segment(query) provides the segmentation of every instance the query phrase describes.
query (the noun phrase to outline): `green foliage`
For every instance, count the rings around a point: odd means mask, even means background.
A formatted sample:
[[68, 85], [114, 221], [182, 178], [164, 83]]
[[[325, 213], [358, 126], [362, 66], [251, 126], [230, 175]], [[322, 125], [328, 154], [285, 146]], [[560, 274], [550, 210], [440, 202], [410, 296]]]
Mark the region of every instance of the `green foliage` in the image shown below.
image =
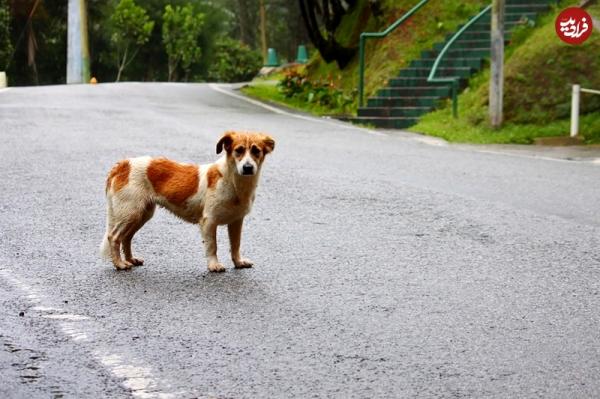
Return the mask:
[[119, 68], [116, 80], [119, 81], [124, 68], [132, 61], [142, 45], [147, 43], [154, 26], [154, 22], [150, 20], [146, 10], [135, 4], [134, 0], [120, 0], [109, 20], [111, 31], [110, 40], [116, 51]]
[[7, 0], [0, 0], [0, 71], [4, 71], [8, 65], [13, 49], [10, 39], [10, 15]]
[[224, 82], [234, 82], [247, 81], [253, 78], [258, 72], [262, 65], [262, 56], [258, 52], [251, 49], [246, 45], [236, 40], [226, 37], [219, 40], [215, 48], [215, 59], [209, 71], [208, 80]]
[[181, 63], [181, 66], [188, 76], [191, 64], [199, 60], [201, 55], [201, 49], [198, 43], [199, 37], [203, 27], [204, 21], [204, 14], [196, 13], [191, 3], [186, 5], [173, 7], [170, 5], [165, 6], [163, 17], [162, 34], [163, 41], [168, 58], [169, 81], [173, 80], [177, 66]]
[[309, 103], [315, 103], [322, 107], [329, 108], [332, 114], [341, 114], [350, 112], [356, 98], [356, 90], [348, 94], [336, 87], [335, 83], [330, 79], [326, 81], [322, 80], [312, 82], [308, 80], [304, 71], [295, 68], [287, 71], [282, 79], [278, 84], [280, 92], [288, 99], [293, 98]]

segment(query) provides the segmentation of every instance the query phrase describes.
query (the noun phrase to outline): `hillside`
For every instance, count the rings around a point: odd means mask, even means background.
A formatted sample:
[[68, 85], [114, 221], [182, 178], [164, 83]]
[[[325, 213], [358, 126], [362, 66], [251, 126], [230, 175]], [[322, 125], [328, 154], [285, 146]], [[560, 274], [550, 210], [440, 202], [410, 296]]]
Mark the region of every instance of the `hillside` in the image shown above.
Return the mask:
[[[455, 120], [451, 116], [449, 104], [444, 108], [425, 116], [418, 125], [409, 130], [441, 137], [453, 141], [466, 141], [488, 143], [503, 143], [507, 142], [530, 143], [536, 137], [568, 135], [571, 100], [571, 86], [576, 83], [589, 88], [600, 89], [600, 33], [596, 30], [582, 46], [569, 46], [556, 37], [554, 23], [556, 16], [560, 10], [577, 3], [573, 1], [564, 1], [556, 11], [540, 19], [535, 27], [524, 28], [517, 34], [513, 43], [509, 46], [505, 63], [505, 84], [504, 111], [506, 124], [499, 132], [489, 128], [487, 115], [489, 68], [470, 81], [470, 87], [459, 96], [459, 118]], [[581, 132], [588, 143], [600, 143], [600, 96], [583, 94], [581, 108]], [[600, 18], [600, 5], [593, 5], [586, 9], [593, 17]]]
[[[469, 81], [469, 86], [459, 97], [459, 119], [452, 118], [448, 102], [440, 109], [424, 116], [420, 123], [409, 129], [415, 132], [441, 137], [450, 141], [488, 143], [531, 143], [535, 137], [564, 135], [568, 133], [571, 85], [576, 82], [590, 88], [600, 89], [600, 33], [596, 31], [583, 46], [570, 46], [561, 42], [554, 33], [554, 21], [560, 9], [579, 4], [574, 0], [566, 0], [533, 23], [530, 21], [515, 31], [508, 46], [505, 61], [505, 126], [497, 131], [488, 127], [487, 108], [489, 68], [485, 69]], [[432, 0], [394, 32], [384, 39], [367, 41], [365, 95], [371, 95], [425, 50], [440, 42], [489, 2], [470, 0], [461, 3]], [[355, 114], [357, 109], [358, 56], [342, 71], [334, 62], [326, 63], [315, 53], [307, 66], [298, 68], [284, 76], [283, 85], [260, 82], [245, 90], [247, 94], [318, 114]], [[338, 31], [339, 38], [346, 38], [346, 44], [356, 44], [361, 31], [382, 31], [416, 4], [415, 0], [387, 0], [383, 2], [383, 18], [370, 15], [367, 0], [363, 0], [342, 22]], [[588, 143], [600, 143], [600, 96], [584, 95], [582, 106], [581, 131]], [[587, 9], [593, 15], [600, 19], [600, 5], [593, 5]]]

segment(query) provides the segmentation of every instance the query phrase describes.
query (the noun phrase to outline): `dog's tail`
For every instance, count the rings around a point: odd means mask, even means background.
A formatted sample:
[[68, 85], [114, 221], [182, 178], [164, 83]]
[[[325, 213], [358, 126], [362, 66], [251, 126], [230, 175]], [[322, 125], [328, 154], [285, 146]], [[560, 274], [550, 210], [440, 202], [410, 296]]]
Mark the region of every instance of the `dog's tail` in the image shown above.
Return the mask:
[[110, 251], [110, 244], [108, 238], [108, 232], [106, 232], [102, 241], [100, 245], [100, 257], [104, 260], [109, 260], [111, 256]]
[[108, 238], [110, 229], [111, 212], [110, 205], [107, 206], [106, 230], [102, 241], [100, 245], [99, 252], [101, 258], [108, 261], [111, 257], [110, 243]]

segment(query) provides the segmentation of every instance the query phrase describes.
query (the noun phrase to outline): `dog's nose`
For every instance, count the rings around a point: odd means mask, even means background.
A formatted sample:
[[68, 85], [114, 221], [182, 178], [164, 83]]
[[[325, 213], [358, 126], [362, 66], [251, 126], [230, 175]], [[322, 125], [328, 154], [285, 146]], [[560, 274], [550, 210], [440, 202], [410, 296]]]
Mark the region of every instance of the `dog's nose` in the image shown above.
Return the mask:
[[246, 165], [243, 165], [242, 171], [244, 175], [249, 175], [253, 174], [253, 165], [248, 164], [244, 164]]

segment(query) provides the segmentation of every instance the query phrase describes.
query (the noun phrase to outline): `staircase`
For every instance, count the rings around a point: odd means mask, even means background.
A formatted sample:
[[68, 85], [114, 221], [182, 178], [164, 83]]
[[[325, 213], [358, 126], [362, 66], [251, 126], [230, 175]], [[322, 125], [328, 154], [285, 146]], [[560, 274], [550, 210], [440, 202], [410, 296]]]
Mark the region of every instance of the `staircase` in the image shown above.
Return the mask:
[[[373, 125], [380, 128], [401, 129], [416, 124], [420, 116], [433, 110], [442, 100], [451, 97], [451, 85], [447, 83], [428, 83], [427, 78], [439, 53], [454, 34], [449, 34], [444, 42], [435, 44], [433, 49], [422, 52], [421, 58], [413, 61], [395, 77], [389, 80], [387, 86], [379, 90], [375, 96], [368, 98], [366, 106], [358, 109], [357, 117], [349, 119], [353, 122]], [[459, 88], [463, 89], [467, 86], [469, 78], [483, 68], [485, 59], [490, 56], [490, 43], [491, 13], [486, 14], [461, 35], [444, 56], [435, 77], [459, 77]], [[552, 0], [507, 0], [505, 15], [505, 40], [509, 41], [513, 29], [519, 25], [535, 19], [541, 14], [549, 10]]]

